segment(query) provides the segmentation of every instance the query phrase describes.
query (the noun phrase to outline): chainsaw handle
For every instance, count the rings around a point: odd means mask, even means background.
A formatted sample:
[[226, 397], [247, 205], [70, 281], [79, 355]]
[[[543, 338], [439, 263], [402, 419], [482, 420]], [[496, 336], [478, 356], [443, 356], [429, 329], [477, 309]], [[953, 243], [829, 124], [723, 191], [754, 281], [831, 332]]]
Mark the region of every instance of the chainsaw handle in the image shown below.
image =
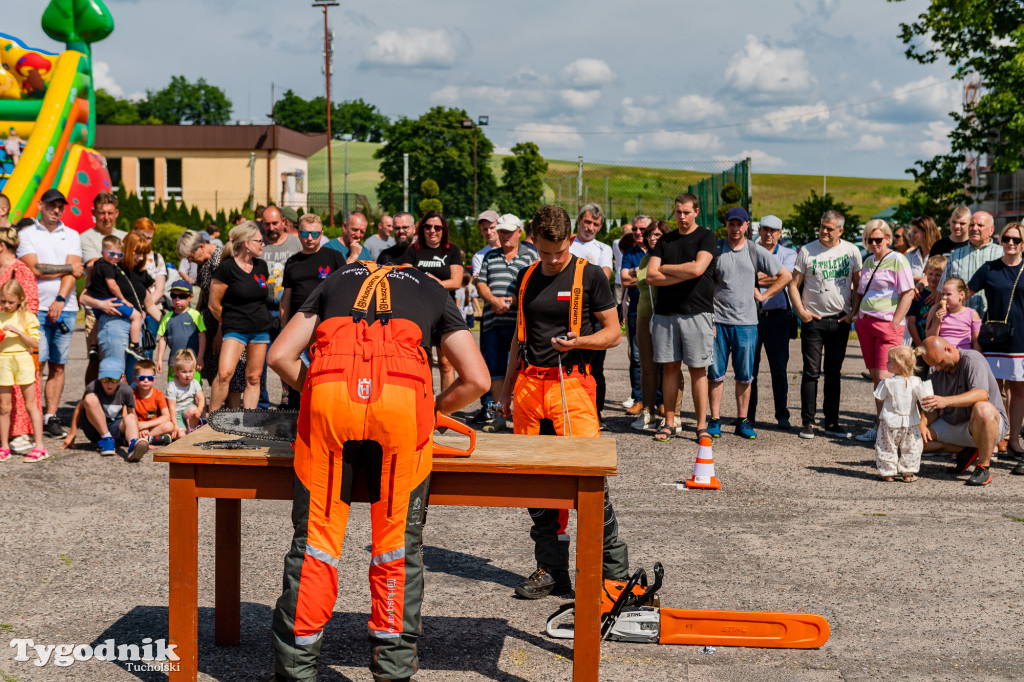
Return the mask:
[[449, 429], [455, 432], [468, 436], [470, 440], [468, 449], [463, 450], [449, 446], [435, 444], [433, 448], [433, 456], [438, 457], [468, 457], [475, 450], [476, 434], [474, 430], [466, 424], [450, 416], [437, 411], [435, 414], [435, 430], [440, 429]]
[[651, 598], [659, 591], [662, 586], [664, 574], [664, 568], [662, 562], [656, 562], [653, 567], [654, 577], [654, 583], [646, 589], [637, 602], [643, 604], [648, 603]]
[[601, 633], [601, 640], [606, 639], [619, 615], [630, 599], [633, 596], [632, 591], [635, 586], [640, 583], [646, 584], [646, 571], [641, 567], [636, 570], [632, 577], [630, 577], [622, 591], [619, 594], [615, 602], [602, 622]]

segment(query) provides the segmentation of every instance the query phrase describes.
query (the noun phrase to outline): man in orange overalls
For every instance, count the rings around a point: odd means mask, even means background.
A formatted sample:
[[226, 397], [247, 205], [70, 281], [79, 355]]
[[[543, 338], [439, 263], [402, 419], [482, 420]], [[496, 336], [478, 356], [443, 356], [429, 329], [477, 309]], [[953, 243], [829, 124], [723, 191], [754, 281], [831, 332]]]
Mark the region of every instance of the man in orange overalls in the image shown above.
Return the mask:
[[[282, 332], [269, 352], [269, 364], [290, 386], [303, 391], [296, 443], [293, 515], [294, 539], [285, 560], [284, 589], [274, 612], [275, 680], [315, 680], [323, 630], [337, 599], [340, 554], [356, 475], [364, 469], [371, 503], [372, 555], [370, 570], [372, 609], [368, 624], [371, 647], [371, 670], [375, 680], [408, 680], [417, 668], [416, 642], [421, 630], [420, 611], [423, 587], [420, 545], [431, 471], [435, 409], [446, 414], [474, 402], [489, 387], [489, 372], [454, 300], [436, 281], [416, 269], [357, 262], [338, 269], [313, 292]], [[434, 400], [428, 355], [430, 346], [439, 343], [460, 377]], [[300, 357], [312, 344], [308, 371]]]
[[[519, 273], [513, 302], [517, 316], [517, 333], [512, 342], [500, 403], [505, 416], [512, 414], [514, 433], [600, 437], [600, 429], [596, 401], [596, 383], [589, 364], [590, 353], [618, 346], [621, 336], [614, 297], [603, 269], [569, 253], [573, 237], [570, 216], [558, 206], [545, 205], [534, 216], [531, 227], [540, 260]], [[568, 510], [530, 509], [537, 570], [514, 590], [518, 596], [529, 599], [573, 594], [568, 570], [569, 536], [566, 530]], [[620, 581], [628, 579], [628, 549], [618, 537], [617, 523], [606, 486], [604, 535], [603, 578]], [[601, 325], [595, 333], [595, 321]]]

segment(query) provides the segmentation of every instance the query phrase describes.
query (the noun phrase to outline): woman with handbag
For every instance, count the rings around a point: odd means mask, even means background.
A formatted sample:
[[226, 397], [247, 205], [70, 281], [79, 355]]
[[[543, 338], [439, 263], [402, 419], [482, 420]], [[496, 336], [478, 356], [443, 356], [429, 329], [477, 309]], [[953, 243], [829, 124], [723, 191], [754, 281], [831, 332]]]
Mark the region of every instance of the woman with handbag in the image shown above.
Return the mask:
[[[864, 261], [849, 318], [855, 319], [855, 327], [866, 367], [869, 371], [874, 389], [883, 380], [893, 375], [887, 370], [889, 349], [903, 344], [905, 332], [905, 320], [916, 291], [911, 267], [905, 256], [891, 248], [893, 233], [885, 220], [873, 219], [866, 224], [863, 233], [864, 246], [872, 255]], [[875, 443], [877, 429], [873, 426], [856, 437], [858, 441]], [[882, 403], [876, 399], [876, 412], [880, 411]]]
[[[1024, 281], [1021, 276], [1024, 266], [1023, 248], [1024, 228], [1020, 223], [1010, 223], [1001, 231], [1000, 240], [1004, 253], [1003, 258], [984, 263], [977, 271], [968, 284], [971, 293], [984, 292], [987, 300], [987, 315], [979, 334], [978, 341], [1000, 386], [1009, 396], [1008, 414], [1010, 426], [1007, 449], [1018, 458], [1024, 457], [1019, 444], [1021, 426], [1024, 421]], [[1017, 466], [1011, 473], [1024, 475], [1024, 464]]]

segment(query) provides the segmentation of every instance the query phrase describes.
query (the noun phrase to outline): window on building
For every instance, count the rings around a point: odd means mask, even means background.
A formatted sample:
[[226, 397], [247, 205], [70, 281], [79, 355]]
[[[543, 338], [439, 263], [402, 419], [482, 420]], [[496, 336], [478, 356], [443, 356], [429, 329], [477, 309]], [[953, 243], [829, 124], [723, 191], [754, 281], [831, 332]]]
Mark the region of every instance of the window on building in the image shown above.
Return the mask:
[[182, 198], [182, 159], [178, 158], [166, 158], [166, 182], [165, 199], [168, 200], [172, 198], [179, 202]]
[[112, 187], [116, 188], [122, 180], [122, 158], [107, 158], [106, 160], [108, 173], [111, 180]]
[[139, 185], [138, 189], [140, 197], [144, 195], [152, 202], [155, 198], [155, 160], [152, 158], [138, 158], [138, 171]]

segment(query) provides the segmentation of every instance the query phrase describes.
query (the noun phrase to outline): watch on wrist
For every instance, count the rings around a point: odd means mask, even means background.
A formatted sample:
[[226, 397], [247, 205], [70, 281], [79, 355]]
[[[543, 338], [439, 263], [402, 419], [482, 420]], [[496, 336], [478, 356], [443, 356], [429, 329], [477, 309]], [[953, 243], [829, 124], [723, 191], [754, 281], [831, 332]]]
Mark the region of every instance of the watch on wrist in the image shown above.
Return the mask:
[[55, 301], [58, 302], [64, 303], [66, 300], [64, 296], [58, 295], [55, 297]]

